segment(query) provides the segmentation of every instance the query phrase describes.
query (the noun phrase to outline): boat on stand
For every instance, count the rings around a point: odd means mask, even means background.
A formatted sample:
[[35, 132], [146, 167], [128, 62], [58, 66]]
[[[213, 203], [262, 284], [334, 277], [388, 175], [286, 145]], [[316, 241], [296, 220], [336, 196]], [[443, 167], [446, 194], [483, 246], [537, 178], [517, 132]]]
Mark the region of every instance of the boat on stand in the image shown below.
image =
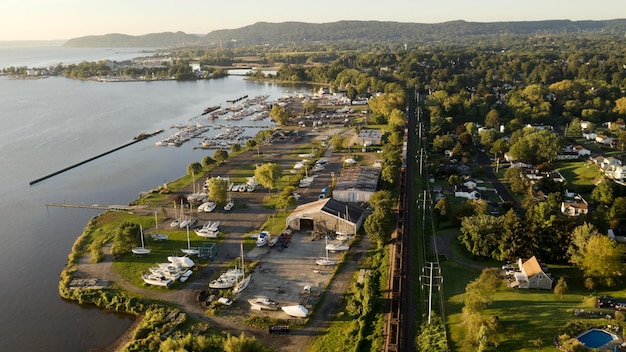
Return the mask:
[[241, 293], [246, 290], [249, 285], [251, 280], [251, 276], [250, 275], [246, 276], [245, 273], [244, 254], [243, 249], [243, 245], [241, 242], [240, 247], [241, 245], [241, 266], [243, 274], [243, 276], [241, 280], [237, 280], [233, 288], [233, 294], [237, 294]]
[[141, 247], [136, 247], [131, 250], [133, 254], [140, 255], [145, 255], [150, 254], [151, 250], [152, 249], [146, 248], [145, 249], [144, 236], [142, 225], [140, 225], [140, 231], [141, 243]]
[[181, 249], [182, 252], [188, 255], [198, 255], [199, 253], [199, 249], [197, 248], [192, 248], [190, 245], [189, 230], [189, 226], [187, 226], [187, 241], [188, 247], [185, 249]]
[[316, 260], [316, 264], [322, 266], [332, 266], [336, 264], [336, 261], [329, 258], [328, 239], [327, 235], [326, 238], [326, 243], [325, 247], [326, 255], [325, 257], [320, 257]]

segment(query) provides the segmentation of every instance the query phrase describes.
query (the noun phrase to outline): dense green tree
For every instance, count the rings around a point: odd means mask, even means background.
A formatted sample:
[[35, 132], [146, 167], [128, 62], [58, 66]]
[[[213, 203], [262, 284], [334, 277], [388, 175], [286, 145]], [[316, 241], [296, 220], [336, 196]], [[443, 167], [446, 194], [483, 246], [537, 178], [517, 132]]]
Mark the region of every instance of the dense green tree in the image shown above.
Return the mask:
[[197, 175], [201, 173], [202, 171], [202, 166], [200, 163], [196, 162], [189, 164], [187, 168], [187, 174], [190, 175]]
[[286, 124], [291, 114], [291, 112], [283, 107], [277, 104], [272, 107], [272, 108], [270, 112], [270, 116], [278, 125], [283, 126]]
[[616, 218], [626, 220], [626, 197], [616, 197], [611, 207], [609, 212], [609, 216], [612, 218]]
[[233, 143], [231, 146], [231, 151], [232, 153], [236, 153], [241, 151], [241, 145], [238, 143]]
[[560, 277], [557, 282], [557, 283], [554, 288], [554, 293], [562, 298], [564, 294], [566, 294], [568, 292], [568, 288], [567, 283], [564, 277]]
[[224, 352], [268, 352], [272, 351], [272, 349], [262, 345], [255, 337], [247, 337], [243, 331], [239, 337], [228, 335], [225, 339], [222, 346]]
[[391, 232], [390, 233], [391, 225], [391, 218], [390, 214], [384, 211], [379, 209], [374, 210], [365, 220], [363, 225], [366, 232], [368, 236], [380, 246], [381, 246], [389, 240]]
[[124, 222], [115, 232], [113, 245], [111, 247], [111, 254], [116, 258], [128, 253], [130, 253], [132, 248], [136, 246], [140, 243], [140, 226], [134, 223]]
[[445, 326], [442, 320], [438, 315], [433, 313], [433, 314], [430, 324], [426, 321], [421, 324], [419, 334], [416, 338], [416, 342], [417, 350], [421, 352], [445, 352], [449, 351]]
[[626, 116], [626, 97], [621, 97], [615, 101], [615, 106], [613, 110], [615, 112], [620, 115], [625, 116]]
[[379, 190], [372, 194], [368, 201], [371, 206], [375, 209], [380, 208], [385, 212], [390, 213], [394, 204], [394, 200], [390, 191], [386, 190]]
[[508, 182], [511, 189], [514, 193], [519, 194], [524, 194], [528, 192], [530, 185], [530, 180], [526, 177], [523, 169], [519, 167], [510, 167], [505, 171], [504, 178]]
[[480, 143], [487, 147], [488, 148], [492, 146], [497, 139], [498, 135], [496, 131], [492, 129], [484, 129], [479, 132], [480, 139]]
[[608, 207], [613, 203], [615, 188], [615, 184], [612, 180], [608, 179], [603, 179], [592, 191], [591, 198], [595, 201], [603, 205]]
[[220, 205], [226, 204], [228, 197], [228, 183], [229, 183], [228, 179], [219, 177], [211, 177], [209, 180], [209, 199], [215, 202]]
[[390, 113], [389, 112], [388, 123], [392, 129], [397, 130], [402, 130], [404, 127], [406, 123], [406, 119], [405, 114], [404, 112], [398, 109], [393, 109]]
[[537, 165], [541, 163], [554, 161], [560, 149], [561, 139], [556, 133], [546, 129], [525, 128], [523, 134], [514, 143], [512, 137], [512, 144], [510, 148], [510, 152], [514, 158]]
[[437, 135], [434, 137], [433, 144], [433, 149], [437, 151], [441, 151], [452, 148], [454, 144], [452, 138], [449, 134], [445, 134], [443, 135]]
[[572, 233], [572, 243], [568, 251], [569, 258], [571, 263], [578, 266], [584, 273], [585, 277], [593, 278], [593, 280], [609, 287], [615, 285], [615, 279], [623, 274], [624, 268], [621, 259], [626, 252], [622, 245], [599, 233], [593, 225], [586, 223], [574, 229]]
[[276, 203], [276, 208], [279, 209], [287, 209], [295, 206], [296, 204], [296, 200], [293, 195], [294, 194], [289, 194], [282, 192], [281, 192]]
[[497, 110], [493, 109], [489, 111], [485, 117], [485, 126], [491, 128], [498, 129], [500, 126], [500, 115]]
[[508, 141], [506, 139], [500, 138], [495, 141], [489, 152], [499, 158], [503, 157], [505, 153], [509, 151], [510, 146]]
[[216, 163], [216, 160], [209, 156], [205, 156], [202, 160], [202, 165], [205, 167], [207, 167]]
[[436, 203], [434, 207], [434, 209], [437, 213], [442, 219], [445, 219], [449, 211], [448, 209], [449, 207], [448, 203], [445, 197], [441, 197]]
[[256, 167], [254, 174], [255, 177], [258, 182], [265, 187], [268, 188], [268, 192], [269, 192], [271, 196], [271, 189], [276, 187], [276, 185], [282, 175], [282, 170], [279, 164], [273, 163], [266, 163]]
[[213, 159], [217, 161], [218, 162], [223, 162], [227, 160], [229, 155], [228, 156], [228, 152], [226, 150], [219, 149], [218, 151], [217, 149], [214, 153]]
[[582, 135], [582, 131], [581, 122], [579, 118], [573, 118], [568, 127], [567, 134], [574, 137], [579, 137]]
[[461, 221], [461, 234], [459, 238], [469, 252], [475, 255], [490, 258], [496, 257], [499, 250], [499, 245], [503, 231], [501, 218], [495, 216], [483, 214], [477, 214], [477, 215], [466, 217]]

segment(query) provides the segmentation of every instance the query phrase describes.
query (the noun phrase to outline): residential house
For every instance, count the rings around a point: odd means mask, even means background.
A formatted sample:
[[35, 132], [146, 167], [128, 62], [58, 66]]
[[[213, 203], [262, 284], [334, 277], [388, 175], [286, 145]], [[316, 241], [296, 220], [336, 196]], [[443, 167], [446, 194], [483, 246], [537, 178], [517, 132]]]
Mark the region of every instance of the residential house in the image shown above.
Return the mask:
[[604, 135], [597, 135], [597, 136], [595, 139], [596, 142], [600, 144], [607, 145], [611, 145], [615, 142], [615, 138]]
[[591, 153], [591, 151], [587, 149], [580, 145], [577, 145], [573, 147], [573, 149], [580, 157], [589, 156]]
[[626, 169], [624, 166], [620, 165], [616, 166], [610, 170], [605, 171], [605, 176], [617, 181], [622, 181], [626, 179]]
[[561, 213], [567, 216], [571, 216], [573, 217], [581, 215], [586, 215], [589, 211], [589, 207], [586, 201], [581, 195], [576, 193], [570, 192], [566, 190], [564, 197], [565, 198], [561, 204]]
[[592, 126], [592, 123], [589, 121], [581, 120], [580, 123], [580, 127], [584, 130], [585, 130], [591, 126]]
[[518, 288], [523, 288], [530, 289], [534, 288], [550, 290], [552, 289], [554, 282], [552, 276], [547, 270], [547, 268], [542, 267], [537, 258], [534, 256], [526, 261], [518, 258], [518, 266], [521, 271], [514, 274]]
[[618, 166], [622, 166], [622, 162], [618, 159], [612, 156], [608, 157], [605, 157], [602, 162], [600, 166], [600, 168], [606, 171], [608, 171], [612, 170], [616, 167]]
[[481, 196], [479, 192], [473, 189], [470, 189], [464, 186], [456, 186], [455, 189], [455, 197], [466, 198], [469, 200], [476, 200], [481, 199]]
[[598, 137], [597, 133], [593, 132], [584, 132], [582, 135], [584, 136], [582, 137], [588, 140], [596, 140], [597, 136]]

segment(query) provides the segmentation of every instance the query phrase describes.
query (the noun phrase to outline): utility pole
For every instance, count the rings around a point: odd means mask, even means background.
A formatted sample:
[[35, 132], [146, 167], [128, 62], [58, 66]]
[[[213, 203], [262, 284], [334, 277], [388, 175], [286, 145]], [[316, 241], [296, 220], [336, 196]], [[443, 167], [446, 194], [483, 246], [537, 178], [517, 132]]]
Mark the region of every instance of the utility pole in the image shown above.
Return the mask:
[[[439, 291], [443, 282], [443, 278], [441, 275], [441, 271], [438, 263], [434, 262], [428, 262], [429, 266], [423, 268], [422, 272], [428, 271], [428, 275], [424, 274], [420, 276], [420, 282], [423, 279], [427, 280], [427, 282], [422, 284], [423, 287], [427, 285], [429, 289], [428, 304], [428, 324], [431, 324], [432, 318], [432, 305], [433, 287], [437, 287]], [[438, 273], [435, 275], [435, 271]]]

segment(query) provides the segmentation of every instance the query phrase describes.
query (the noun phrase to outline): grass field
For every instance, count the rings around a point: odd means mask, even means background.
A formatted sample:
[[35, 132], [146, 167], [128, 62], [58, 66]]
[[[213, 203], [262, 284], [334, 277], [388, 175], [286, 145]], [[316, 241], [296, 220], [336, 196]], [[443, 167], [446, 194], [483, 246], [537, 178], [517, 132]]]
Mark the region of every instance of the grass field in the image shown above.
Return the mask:
[[[596, 296], [609, 295], [619, 298], [626, 298], [626, 290], [621, 287], [612, 290], [606, 289], [591, 294], [583, 287], [584, 278], [578, 269], [565, 265], [548, 265], [549, 269], [555, 279], [565, 276], [570, 292], [561, 297], [548, 290], [529, 290], [513, 289], [503, 286], [495, 295], [492, 303], [485, 311], [485, 315], [499, 317], [499, 345], [495, 351], [556, 351], [551, 341], [567, 323], [573, 321], [580, 321], [598, 326], [624, 324], [603, 318], [581, 318], [574, 315], [574, 310], [599, 311], [613, 315], [615, 311], [594, 309]], [[466, 284], [473, 280], [479, 275], [479, 271], [452, 261], [445, 261], [442, 265], [445, 280], [444, 288], [446, 315], [451, 351], [469, 352], [473, 350], [462, 347], [463, 329], [461, 314]]]

